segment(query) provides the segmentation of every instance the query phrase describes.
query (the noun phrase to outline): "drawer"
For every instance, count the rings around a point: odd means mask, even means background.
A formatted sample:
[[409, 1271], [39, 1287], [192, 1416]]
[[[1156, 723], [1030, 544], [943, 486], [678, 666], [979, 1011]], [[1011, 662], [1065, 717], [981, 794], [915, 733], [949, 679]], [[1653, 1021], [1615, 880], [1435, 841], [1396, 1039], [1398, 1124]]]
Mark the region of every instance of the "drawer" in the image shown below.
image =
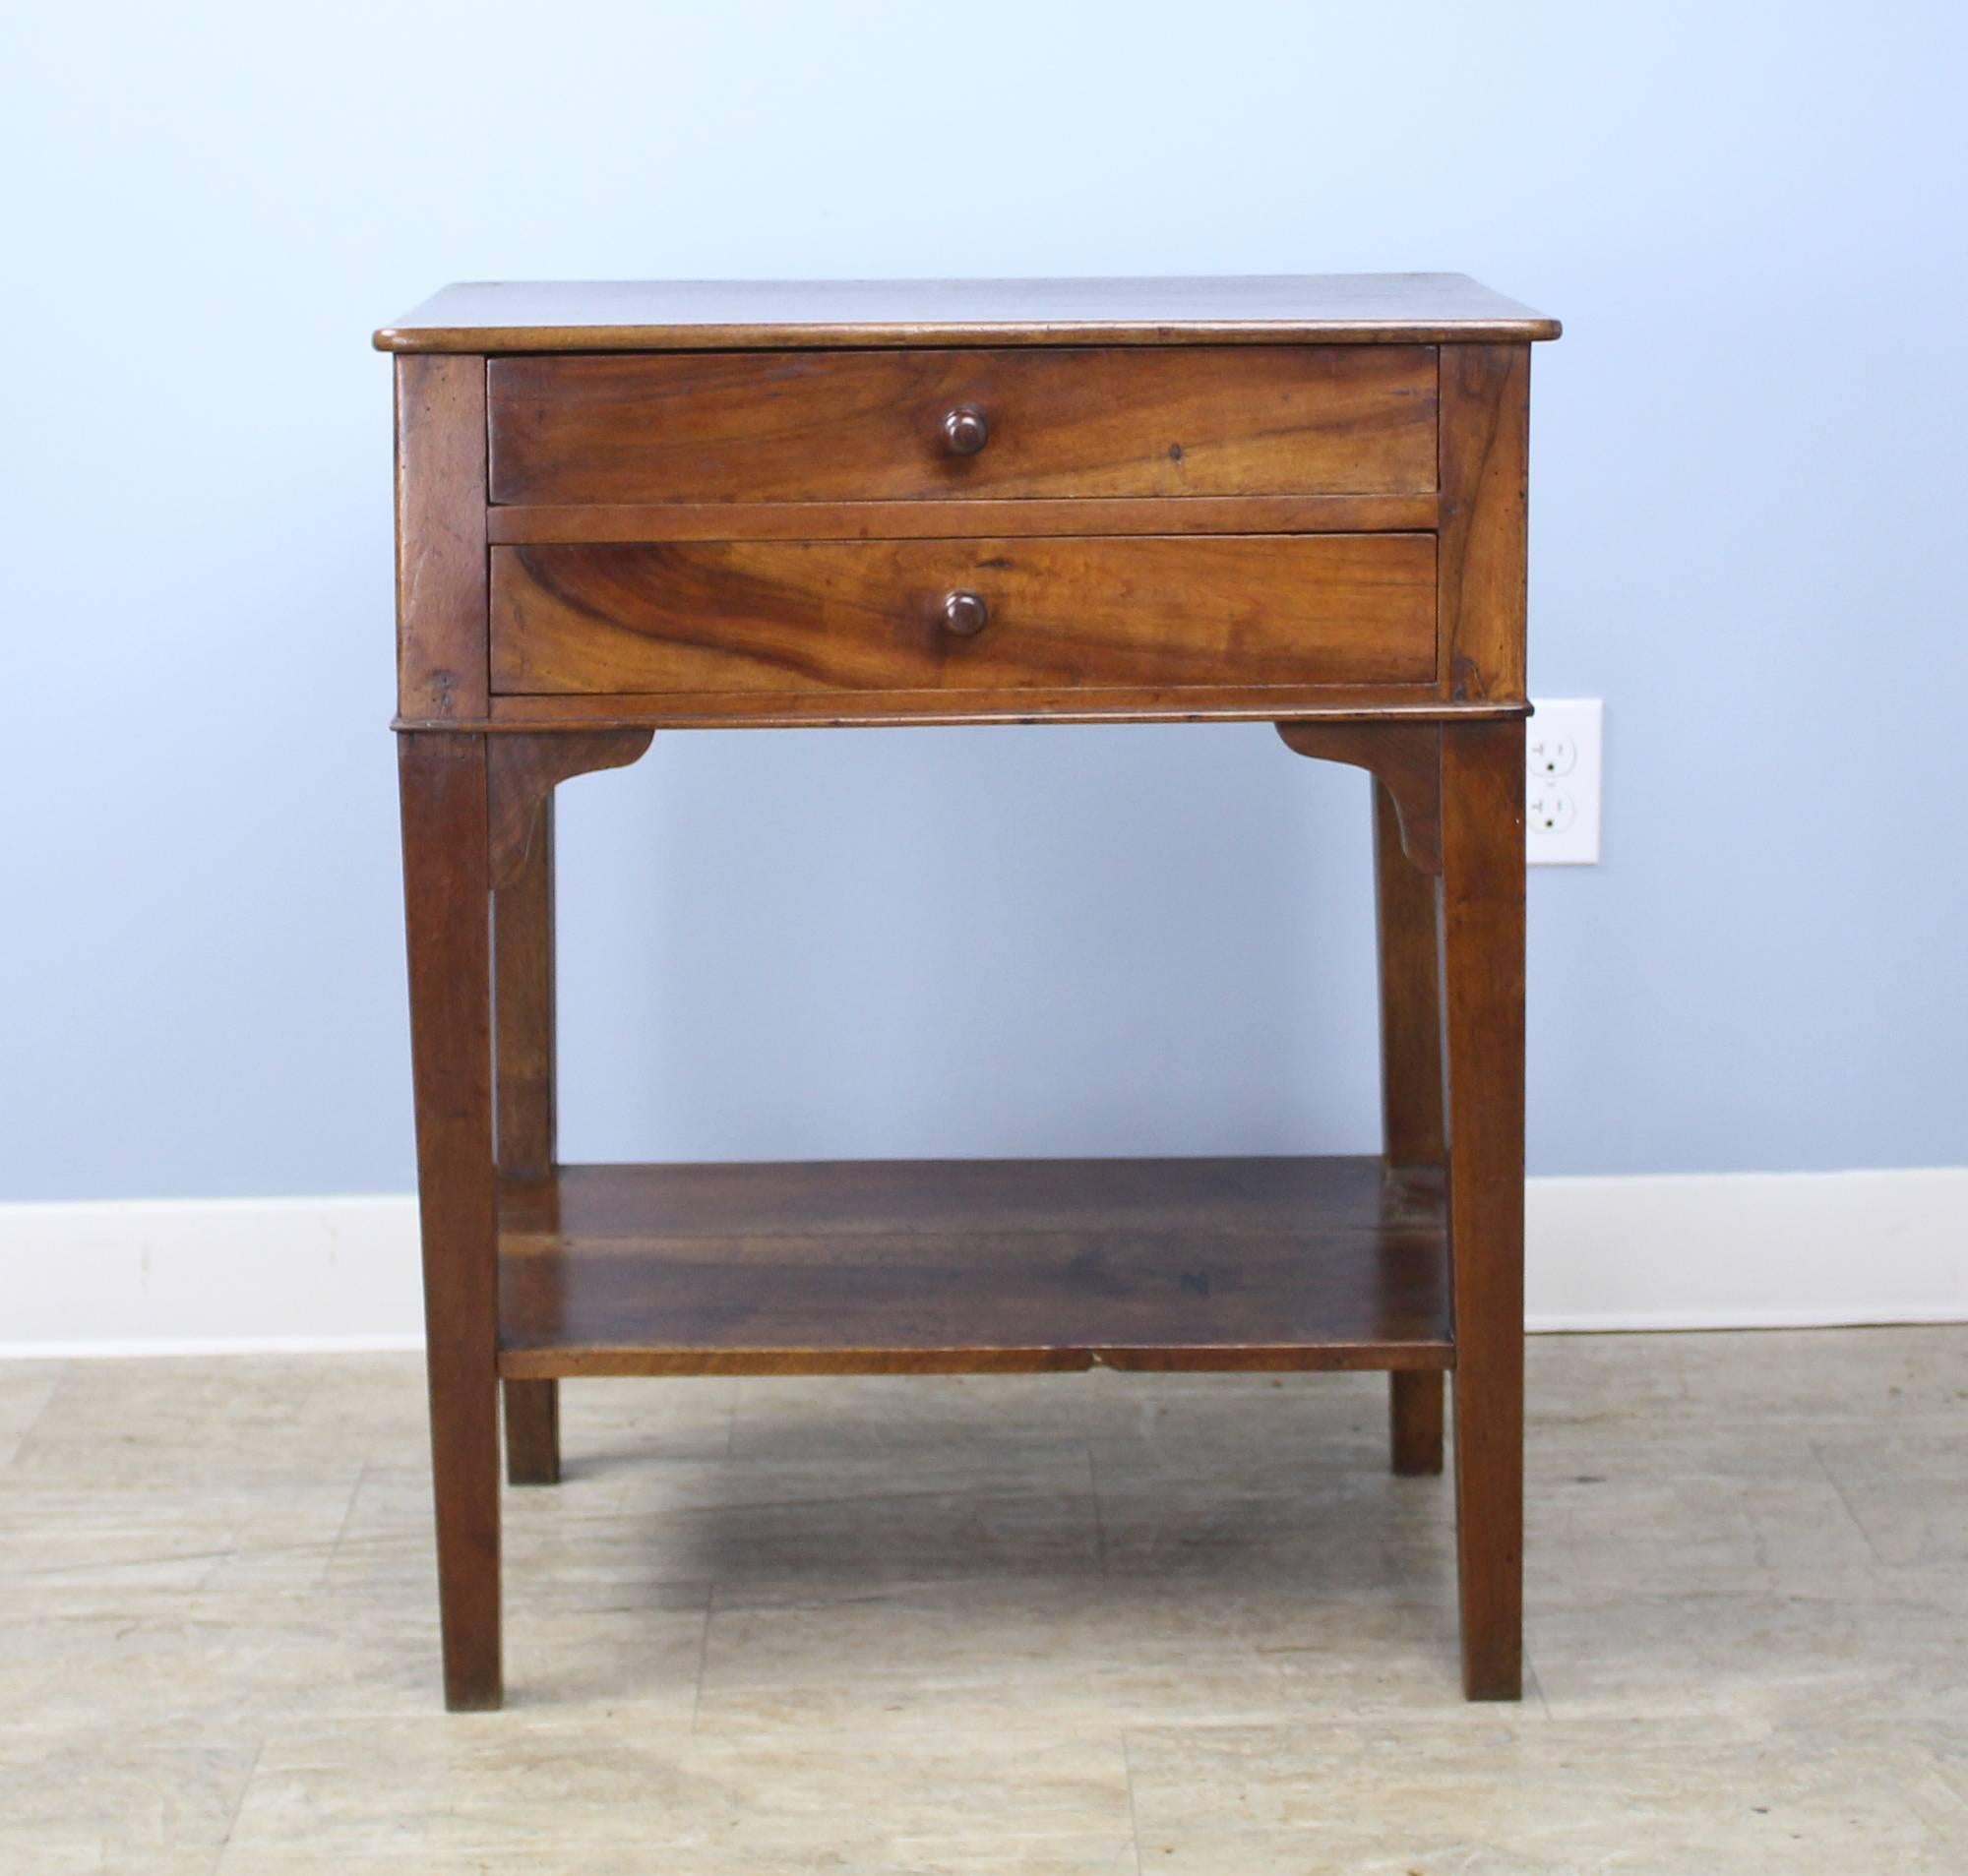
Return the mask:
[[554, 505], [723, 502], [1425, 493], [1437, 487], [1437, 358], [1432, 346], [1236, 346], [501, 357], [488, 362], [489, 484], [493, 503]]
[[1436, 671], [1436, 538], [1429, 534], [1331, 534], [500, 546], [491, 550], [491, 689], [500, 695], [652, 694], [712, 696], [938, 691], [1000, 692], [1432, 684]]

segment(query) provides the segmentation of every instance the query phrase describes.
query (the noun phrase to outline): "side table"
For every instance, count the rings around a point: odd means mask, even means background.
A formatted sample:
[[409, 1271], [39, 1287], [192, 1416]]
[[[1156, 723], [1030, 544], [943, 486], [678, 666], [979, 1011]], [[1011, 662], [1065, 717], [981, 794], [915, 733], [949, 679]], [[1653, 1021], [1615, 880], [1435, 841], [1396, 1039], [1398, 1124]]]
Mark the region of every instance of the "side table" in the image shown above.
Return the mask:
[[[1456, 274], [1101, 281], [518, 284], [450, 287], [375, 338], [396, 357], [400, 763], [445, 1693], [454, 1710], [500, 1704], [500, 1410], [515, 1483], [558, 1478], [557, 1384], [579, 1376], [1161, 1369], [1387, 1369], [1394, 1470], [1442, 1470], [1445, 1373], [1452, 1376], [1463, 1690], [1473, 1699], [1517, 1699], [1521, 1660], [1524, 596], [1529, 347], [1558, 325]], [[1233, 720], [1273, 724], [1290, 750], [1373, 774], [1385, 1128], [1382, 1157], [562, 1167], [554, 1129], [553, 787], [574, 774], [633, 762], [661, 729], [882, 724]]]

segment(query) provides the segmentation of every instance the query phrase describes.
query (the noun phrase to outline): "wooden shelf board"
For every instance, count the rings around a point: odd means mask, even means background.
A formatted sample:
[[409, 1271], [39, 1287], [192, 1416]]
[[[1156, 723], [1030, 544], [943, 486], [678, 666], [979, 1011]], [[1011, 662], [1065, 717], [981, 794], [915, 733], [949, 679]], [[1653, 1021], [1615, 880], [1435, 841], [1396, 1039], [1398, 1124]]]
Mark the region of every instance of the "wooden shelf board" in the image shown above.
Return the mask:
[[1105, 1366], [1138, 1369], [1448, 1368], [1453, 1361], [1442, 1178], [1430, 1171], [1389, 1174], [1378, 1158], [942, 1161], [563, 1168], [553, 1180], [508, 1184], [501, 1193], [501, 1373], [509, 1377], [640, 1374], [1050, 1371]]

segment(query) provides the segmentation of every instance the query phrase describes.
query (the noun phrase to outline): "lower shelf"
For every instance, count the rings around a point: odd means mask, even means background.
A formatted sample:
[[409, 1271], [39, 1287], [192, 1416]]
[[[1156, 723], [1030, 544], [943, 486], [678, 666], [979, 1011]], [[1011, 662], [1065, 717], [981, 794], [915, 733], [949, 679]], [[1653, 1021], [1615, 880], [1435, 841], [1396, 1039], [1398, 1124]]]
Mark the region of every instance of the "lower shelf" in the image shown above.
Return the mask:
[[1445, 1368], [1453, 1364], [1443, 1182], [1436, 1172], [1390, 1172], [1373, 1157], [1227, 1159], [969, 1161], [566, 1167], [552, 1180], [506, 1184], [501, 1194], [501, 1373], [511, 1378], [641, 1374], [1052, 1371], [1101, 1366], [1138, 1369]]

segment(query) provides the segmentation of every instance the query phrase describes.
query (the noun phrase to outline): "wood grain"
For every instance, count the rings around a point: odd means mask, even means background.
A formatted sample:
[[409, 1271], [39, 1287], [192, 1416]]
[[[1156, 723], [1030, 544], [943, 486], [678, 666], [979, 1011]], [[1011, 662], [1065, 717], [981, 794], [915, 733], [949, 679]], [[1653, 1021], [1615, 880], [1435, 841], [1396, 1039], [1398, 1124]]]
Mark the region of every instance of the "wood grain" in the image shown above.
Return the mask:
[[[1373, 801], [1384, 1148], [1385, 1161], [1393, 1168], [1438, 1167], [1445, 1162], [1440, 981], [1441, 961], [1439, 888], [1435, 879], [1405, 853], [1397, 807], [1384, 784], [1376, 787]], [[1439, 797], [1439, 731], [1432, 765]]]
[[1441, 1372], [1395, 1371], [1389, 1374], [1388, 1410], [1390, 1470], [1399, 1477], [1439, 1476], [1444, 1471], [1445, 1420], [1445, 1377]]
[[[804, 502], [1432, 493], [1437, 484], [1436, 359], [1433, 347], [1273, 347], [915, 350], [493, 358], [488, 369], [491, 495], [497, 503]], [[942, 431], [947, 414], [964, 406], [988, 419], [988, 442], [974, 454], [953, 454]]]
[[1522, 345], [1449, 347], [1442, 361], [1441, 607], [1439, 639], [1445, 691], [1456, 699], [1515, 700], [1526, 696], [1525, 624], [1527, 535], [1529, 347]]
[[869, 346], [1232, 343], [1434, 343], [1556, 339], [1560, 324], [1456, 273], [1365, 274], [1020, 280], [502, 282], [452, 285], [375, 333], [377, 347], [393, 351], [562, 352]]
[[520, 877], [555, 786], [578, 775], [633, 764], [647, 751], [653, 733], [646, 728], [568, 730], [549, 735], [501, 736], [491, 741], [488, 753], [489, 805], [488, 861], [490, 880], [496, 889]]
[[[731, 697], [892, 691], [1024, 692], [1045, 688], [1268, 686], [1428, 682], [1434, 671], [1435, 552], [1433, 538], [1416, 534], [834, 543], [724, 543], [492, 549], [493, 687], [501, 695], [571, 693], [707, 694]], [[976, 590], [989, 604], [990, 624], [972, 637], [950, 633], [938, 610], [952, 589]]]
[[[487, 856], [493, 902], [498, 1162], [503, 1177], [542, 1180], [551, 1174], [556, 1155], [556, 1079], [553, 836], [553, 789], [574, 775], [633, 763], [648, 749], [647, 730], [576, 731], [541, 737], [503, 737], [492, 741], [487, 754], [488, 810]], [[503, 1386], [508, 1478], [516, 1485], [557, 1483], [560, 1477], [558, 1383], [550, 1379], [508, 1379]]]
[[555, 1182], [508, 1187], [502, 1215], [502, 1371], [509, 1375], [669, 1373], [1046, 1371], [1103, 1365], [1133, 1368], [1445, 1367], [1451, 1359], [1440, 1174], [1388, 1181], [1378, 1160], [1246, 1160], [946, 1162], [563, 1169]]
[[1372, 773], [1394, 808], [1402, 851], [1412, 866], [1428, 876], [1441, 872], [1439, 765], [1440, 739], [1436, 725], [1406, 725], [1382, 722], [1335, 724], [1282, 722], [1277, 726], [1282, 739], [1294, 752], [1311, 757], [1363, 767]]
[[[1443, 1113], [1438, 886], [1404, 852], [1399, 814], [1388, 788], [1378, 783], [1374, 791], [1374, 829], [1384, 1159], [1393, 1168], [1440, 1166], [1445, 1161]], [[1445, 1391], [1441, 1374], [1396, 1374], [1389, 1377], [1389, 1429], [1392, 1470], [1400, 1476], [1439, 1475], [1444, 1466]], [[1439, 794], [1439, 744], [1434, 779]]]
[[[1109, 690], [1039, 687], [1020, 693], [926, 691], [868, 694], [648, 695], [611, 694], [494, 696], [488, 717], [467, 726], [502, 737], [584, 728], [859, 727], [863, 726], [1122, 722], [1147, 723], [1318, 721], [1324, 722], [1489, 720], [1523, 717], [1527, 704], [1446, 704], [1427, 686], [1307, 686], [1259, 689], [1232, 685], [1204, 692], [1192, 688], [1119, 687]], [[394, 727], [410, 731], [434, 726], [399, 718]]]
[[[1436, 888], [1433, 877], [1441, 872], [1440, 729], [1436, 725], [1406, 726], [1384, 722], [1356, 724], [1280, 723], [1279, 732], [1289, 747], [1308, 756], [1362, 766], [1376, 777], [1374, 794], [1385, 1157], [1390, 1169], [1442, 1165], [1442, 1082], [1439, 1015]], [[1443, 1467], [1444, 1400], [1440, 1374], [1396, 1373], [1390, 1377], [1389, 1427], [1392, 1469], [1400, 1475], [1438, 1474]]]
[[[550, 788], [534, 806], [535, 823], [508, 881], [501, 884], [494, 871], [493, 919], [496, 1146], [499, 1171], [504, 1179], [542, 1179], [550, 1176], [556, 1157], [556, 1056], [554, 890], [554, 803]], [[552, 1484], [560, 1480], [558, 1382], [509, 1379], [503, 1384], [507, 1479], [514, 1485]]]
[[487, 539], [496, 544], [770, 539], [779, 540], [860, 540], [1002, 535], [1243, 534], [1395, 532], [1433, 532], [1439, 519], [1436, 496], [1432, 492], [1406, 495], [1333, 495], [1057, 500], [969, 498], [962, 501], [714, 502], [617, 505], [498, 507], [487, 514]]
[[516, 1487], [554, 1485], [561, 1481], [559, 1380], [507, 1377], [503, 1381], [508, 1483]]
[[407, 357], [396, 362], [396, 453], [399, 713], [403, 717], [438, 720], [483, 716], [487, 697], [485, 503], [486, 479], [486, 425], [483, 360], [471, 357]]
[[498, 1167], [506, 1179], [539, 1179], [551, 1174], [556, 1154], [555, 1061], [555, 960], [552, 794], [532, 804], [537, 821], [508, 878], [495, 882], [493, 905]]
[[[1521, 1686], [1524, 574], [1528, 347], [1558, 326], [1455, 274], [1249, 280], [519, 285], [453, 288], [377, 337], [398, 359], [400, 696], [406, 890], [446, 1694], [454, 1708], [499, 1704], [498, 1387], [516, 1481], [557, 1476], [560, 1375], [1352, 1366], [1388, 1369], [1394, 1469], [1441, 1468], [1444, 1372], [1453, 1371], [1464, 1686], [1472, 1698], [1515, 1698]], [[1375, 786], [1386, 1151], [1375, 1159], [559, 1169], [555, 1168], [551, 787], [563, 775], [635, 757], [657, 726], [1269, 720], [1301, 752], [1369, 767]]]
[[453, 1711], [494, 1709], [501, 1703], [499, 1441], [496, 1349], [498, 1319], [491, 1001], [486, 841], [487, 799], [484, 741], [476, 736], [428, 733], [400, 736], [399, 751], [426, 1333], [446, 1702]]
[[1464, 1689], [1470, 1699], [1512, 1700], [1520, 1698], [1523, 1501], [1524, 734], [1521, 723], [1454, 725], [1443, 732], [1444, 872], [1442, 886], [1449, 1207], [1455, 1328], [1455, 1475]]

